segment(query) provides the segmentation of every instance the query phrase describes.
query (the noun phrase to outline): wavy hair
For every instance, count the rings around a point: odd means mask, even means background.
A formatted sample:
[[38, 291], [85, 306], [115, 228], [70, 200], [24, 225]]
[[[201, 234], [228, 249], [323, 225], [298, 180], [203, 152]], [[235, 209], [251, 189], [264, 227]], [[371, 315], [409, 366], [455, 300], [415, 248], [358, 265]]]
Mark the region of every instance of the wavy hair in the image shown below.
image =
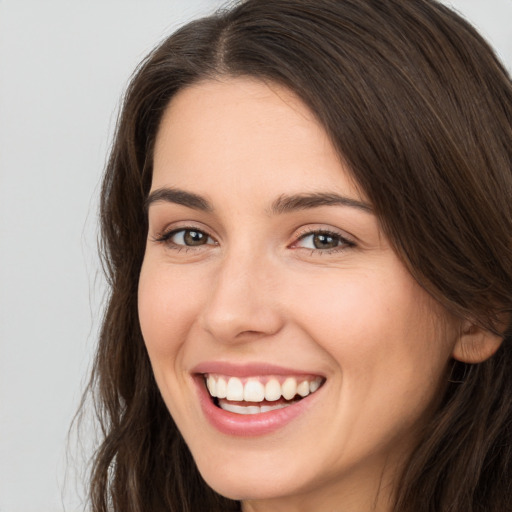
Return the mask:
[[295, 92], [318, 118], [361, 189], [369, 199], [393, 247], [417, 281], [451, 312], [505, 337], [496, 355], [475, 366], [455, 361], [438, 408], [425, 426], [398, 485], [394, 512], [503, 512], [512, 508], [512, 350], [509, 326], [500, 329], [498, 319], [510, 318], [512, 299], [512, 85], [506, 71], [477, 32], [454, 12], [433, 0], [246, 0], [227, 10], [184, 26], [152, 51], [134, 74], [125, 96], [101, 192], [101, 251], [110, 290], [89, 390], [94, 396], [103, 439], [93, 458], [90, 493], [93, 512], [192, 512], [240, 510], [240, 503], [219, 496], [202, 481], [191, 455], [164, 404], [154, 379], [137, 317], [137, 288], [148, 230], [144, 205], [151, 183], [153, 147], [162, 114], [177, 91], [199, 81], [226, 76], [249, 76], [280, 84]]

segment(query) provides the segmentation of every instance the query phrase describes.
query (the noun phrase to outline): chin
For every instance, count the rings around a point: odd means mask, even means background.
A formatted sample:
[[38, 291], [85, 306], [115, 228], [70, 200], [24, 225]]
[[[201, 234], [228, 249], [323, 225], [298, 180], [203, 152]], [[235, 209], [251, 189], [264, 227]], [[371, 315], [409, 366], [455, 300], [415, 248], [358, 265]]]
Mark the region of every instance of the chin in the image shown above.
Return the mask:
[[242, 501], [251, 500], [273, 500], [307, 493], [319, 485], [315, 477], [320, 473], [320, 469], [315, 470], [311, 464], [298, 464], [297, 458], [294, 464], [282, 463], [290, 457], [280, 454], [267, 454], [261, 458], [261, 451], [244, 456], [242, 450], [234, 450], [235, 454], [229, 463], [215, 463], [216, 457], [212, 454], [201, 457], [196, 462], [199, 470], [204, 480], [215, 492], [229, 499]]
[[286, 496], [297, 494], [297, 487], [288, 481], [284, 481], [271, 472], [267, 475], [261, 475], [261, 471], [251, 475], [247, 472], [235, 474], [231, 472], [227, 474], [223, 472], [215, 474], [202, 474], [207, 484], [217, 493], [227, 498], [240, 501], [255, 500], [266, 500], [277, 499]]

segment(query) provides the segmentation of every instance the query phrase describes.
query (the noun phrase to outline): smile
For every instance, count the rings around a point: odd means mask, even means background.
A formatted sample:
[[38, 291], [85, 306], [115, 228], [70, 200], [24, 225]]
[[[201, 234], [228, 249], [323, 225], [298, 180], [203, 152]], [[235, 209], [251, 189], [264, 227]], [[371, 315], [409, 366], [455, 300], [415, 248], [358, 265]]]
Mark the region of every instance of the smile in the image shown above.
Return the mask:
[[244, 415], [252, 415], [266, 413], [291, 406], [307, 396], [316, 392], [321, 386], [324, 379], [319, 376], [299, 377], [289, 376], [285, 377], [271, 376], [242, 378], [222, 375], [208, 374], [204, 376], [207, 389], [216, 406], [227, 412]]
[[288, 424], [298, 421], [307, 421], [324, 394], [323, 390], [327, 381], [326, 377], [317, 373], [283, 367], [267, 363], [257, 363], [235, 364], [219, 361], [210, 361], [197, 364], [191, 371], [203, 417], [219, 432], [228, 436], [247, 437], [266, 435], [285, 429]]

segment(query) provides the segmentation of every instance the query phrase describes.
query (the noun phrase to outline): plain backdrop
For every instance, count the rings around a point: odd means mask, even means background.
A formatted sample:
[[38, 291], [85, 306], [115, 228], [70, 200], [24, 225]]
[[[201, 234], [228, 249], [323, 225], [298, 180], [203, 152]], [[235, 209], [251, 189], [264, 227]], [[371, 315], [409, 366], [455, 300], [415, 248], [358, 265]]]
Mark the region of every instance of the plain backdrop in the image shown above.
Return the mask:
[[[0, 0], [0, 512], [74, 512], [82, 509], [80, 481], [84, 466], [73, 434], [67, 447], [68, 431], [85, 384], [98, 329], [104, 286], [96, 251], [98, 187], [112, 135], [121, 94], [133, 69], [154, 44], [185, 22], [216, 9], [224, 2], [215, 0]], [[446, 0], [477, 26], [512, 71], [512, 0]], [[87, 455], [93, 432], [86, 431], [83, 449]]]

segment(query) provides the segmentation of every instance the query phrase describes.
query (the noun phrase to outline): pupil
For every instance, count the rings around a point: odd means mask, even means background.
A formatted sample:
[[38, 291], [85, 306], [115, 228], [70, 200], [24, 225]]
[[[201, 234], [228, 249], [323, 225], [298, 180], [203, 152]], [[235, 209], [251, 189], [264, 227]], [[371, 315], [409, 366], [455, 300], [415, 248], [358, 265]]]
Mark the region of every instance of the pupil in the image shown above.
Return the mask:
[[320, 249], [324, 249], [335, 248], [337, 245], [337, 241], [334, 236], [322, 234], [319, 234], [314, 237], [314, 244], [315, 248]]
[[186, 231], [184, 236], [184, 240], [186, 244], [186, 245], [193, 246], [201, 245], [206, 243], [207, 239], [204, 233], [199, 232], [195, 231]]

